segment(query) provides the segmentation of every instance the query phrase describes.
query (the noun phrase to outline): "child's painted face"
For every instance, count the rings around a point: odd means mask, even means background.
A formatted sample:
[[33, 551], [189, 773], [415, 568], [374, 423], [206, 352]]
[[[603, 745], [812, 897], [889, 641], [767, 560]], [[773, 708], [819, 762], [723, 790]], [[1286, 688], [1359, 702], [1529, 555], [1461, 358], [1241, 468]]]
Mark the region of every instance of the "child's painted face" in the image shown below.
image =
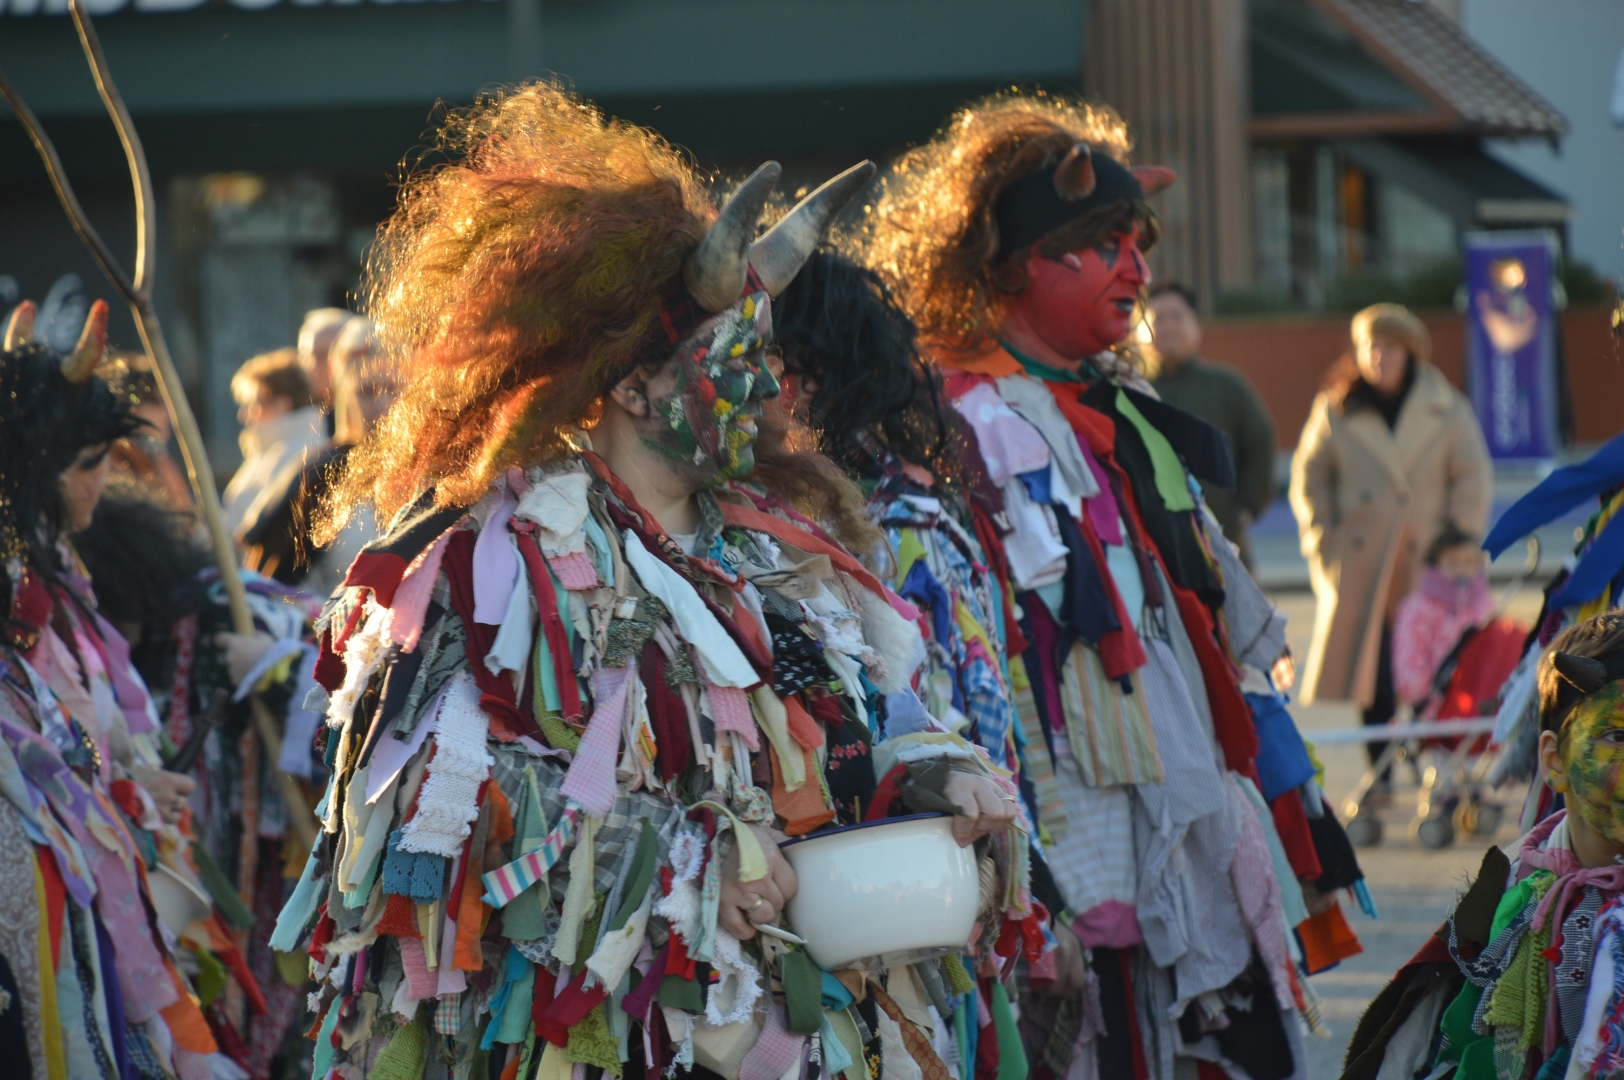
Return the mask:
[[1570, 811], [1578, 816], [1593, 830], [1615, 843], [1624, 844], [1624, 681], [1613, 681], [1580, 703], [1566, 722], [1561, 742], [1561, 765], [1567, 779], [1566, 797]]
[[1469, 583], [1477, 578], [1483, 569], [1484, 552], [1474, 544], [1463, 544], [1443, 550], [1439, 555], [1437, 565], [1440, 572], [1460, 583]]
[[770, 299], [765, 291], [749, 294], [680, 345], [673, 359], [649, 385], [649, 397], [657, 432], [644, 438], [644, 443], [665, 456], [702, 470], [705, 484], [715, 485], [750, 474], [755, 465], [754, 447], [762, 400], [778, 396], [780, 385], [767, 365], [764, 350], [771, 337]]

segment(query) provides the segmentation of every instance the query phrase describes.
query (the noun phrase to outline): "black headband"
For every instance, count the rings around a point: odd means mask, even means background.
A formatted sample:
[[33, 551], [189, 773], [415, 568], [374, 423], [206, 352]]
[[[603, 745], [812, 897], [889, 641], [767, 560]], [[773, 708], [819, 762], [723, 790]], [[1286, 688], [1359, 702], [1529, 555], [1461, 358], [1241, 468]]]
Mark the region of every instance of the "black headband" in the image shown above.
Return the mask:
[[1091, 211], [1119, 201], [1142, 201], [1145, 197], [1143, 187], [1130, 170], [1106, 155], [1096, 152], [1091, 157], [1096, 186], [1087, 196], [1074, 200], [1063, 199], [1053, 183], [1059, 162], [1040, 168], [1010, 185], [996, 200], [995, 213], [1000, 239], [998, 253], [999, 260], [1039, 240], [1061, 226]]
[[1598, 692], [1607, 684], [1624, 678], [1624, 651], [1597, 658], [1583, 658], [1564, 653], [1554, 653], [1552, 659], [1559, 679], [1553, 718], [1548, 729], [1559, 732], [1571, 713], [1582, 701]]

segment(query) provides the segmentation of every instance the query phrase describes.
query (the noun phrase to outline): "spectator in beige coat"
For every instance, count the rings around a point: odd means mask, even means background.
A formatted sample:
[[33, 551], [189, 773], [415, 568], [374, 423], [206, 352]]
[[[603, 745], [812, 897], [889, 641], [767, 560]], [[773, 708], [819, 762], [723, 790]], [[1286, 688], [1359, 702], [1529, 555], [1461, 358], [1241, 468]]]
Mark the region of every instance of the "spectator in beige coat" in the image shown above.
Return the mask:
[[[1430, 339], [1423, 323], [1401, 305], [1377, 304], [1355, 315], [1351, 325], [1352, 349], [1331, 369], [1310, 413], [1293, 458], [1290, 497], [1317, 601], [1313, 639], [1300, 685], [1302, 701], [1350, 701], [1361, 707], [1365, 725], [1388, 724], [1396, 709], [1389, 652], [1393, 611], [1419, 577], [1424, 553], [1447, 524], [1469, 534], [1482, 535], [1492, 499], [1493, 471], [1482, 433], [1469, 401], [1430, 363]], [[1373, 762], [1382, 744], [1369, 744]]]

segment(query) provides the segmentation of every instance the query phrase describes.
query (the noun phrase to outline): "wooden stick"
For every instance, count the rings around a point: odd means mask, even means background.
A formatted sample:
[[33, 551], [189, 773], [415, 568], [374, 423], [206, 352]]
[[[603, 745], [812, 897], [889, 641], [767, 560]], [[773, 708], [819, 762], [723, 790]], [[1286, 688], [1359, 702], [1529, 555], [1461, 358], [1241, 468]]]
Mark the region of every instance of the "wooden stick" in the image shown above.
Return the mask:
[[[245, 591], [200, 432], [169, 351], [151, 297], [155, 259], [156, 205], [146, 156], [129, 113], [111, 77], [100, 42], [80, 0], [69, 0], [69, 8], [102, 100], [115, 124], [131, 174], [137, 210], [137, 273], [131, 280], [80, 205], [53, 142], [21, 96], [0, 71], [0, 92], [23, 125], [43, 161], [53, 187], [74, 228], [106, 276], [131, 309], [177, 435], [188, 477], [213, 545], [235, 632], [247, 636], [255, 633]], [[315, 837], [312, 815], [296, 780], [277, 769], [278, 782], [289, 812], [289, 823], [301, 843], [312, 847]], [[256, 696], [250, 699], [255, 725], [271, 759], [280, 759], [281, 735], [270, 709]]]

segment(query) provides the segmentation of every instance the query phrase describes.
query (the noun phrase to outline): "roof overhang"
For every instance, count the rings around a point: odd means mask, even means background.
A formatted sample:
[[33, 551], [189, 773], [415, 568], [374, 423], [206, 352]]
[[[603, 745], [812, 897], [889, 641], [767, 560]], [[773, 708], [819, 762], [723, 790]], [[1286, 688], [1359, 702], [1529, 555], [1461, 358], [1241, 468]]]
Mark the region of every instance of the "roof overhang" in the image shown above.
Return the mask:
[[1255, 63], [1270, 66], [1276, 80], [1267, 109], [1257, 107], [1250, 133], [1260, 139], [1315, 138], [1452, 133], [1482, 137], [1559, 139], [1568, 129], [1564, 116], [1458, 26], [1424, 0], [1273, 0], [1252, 4]]

